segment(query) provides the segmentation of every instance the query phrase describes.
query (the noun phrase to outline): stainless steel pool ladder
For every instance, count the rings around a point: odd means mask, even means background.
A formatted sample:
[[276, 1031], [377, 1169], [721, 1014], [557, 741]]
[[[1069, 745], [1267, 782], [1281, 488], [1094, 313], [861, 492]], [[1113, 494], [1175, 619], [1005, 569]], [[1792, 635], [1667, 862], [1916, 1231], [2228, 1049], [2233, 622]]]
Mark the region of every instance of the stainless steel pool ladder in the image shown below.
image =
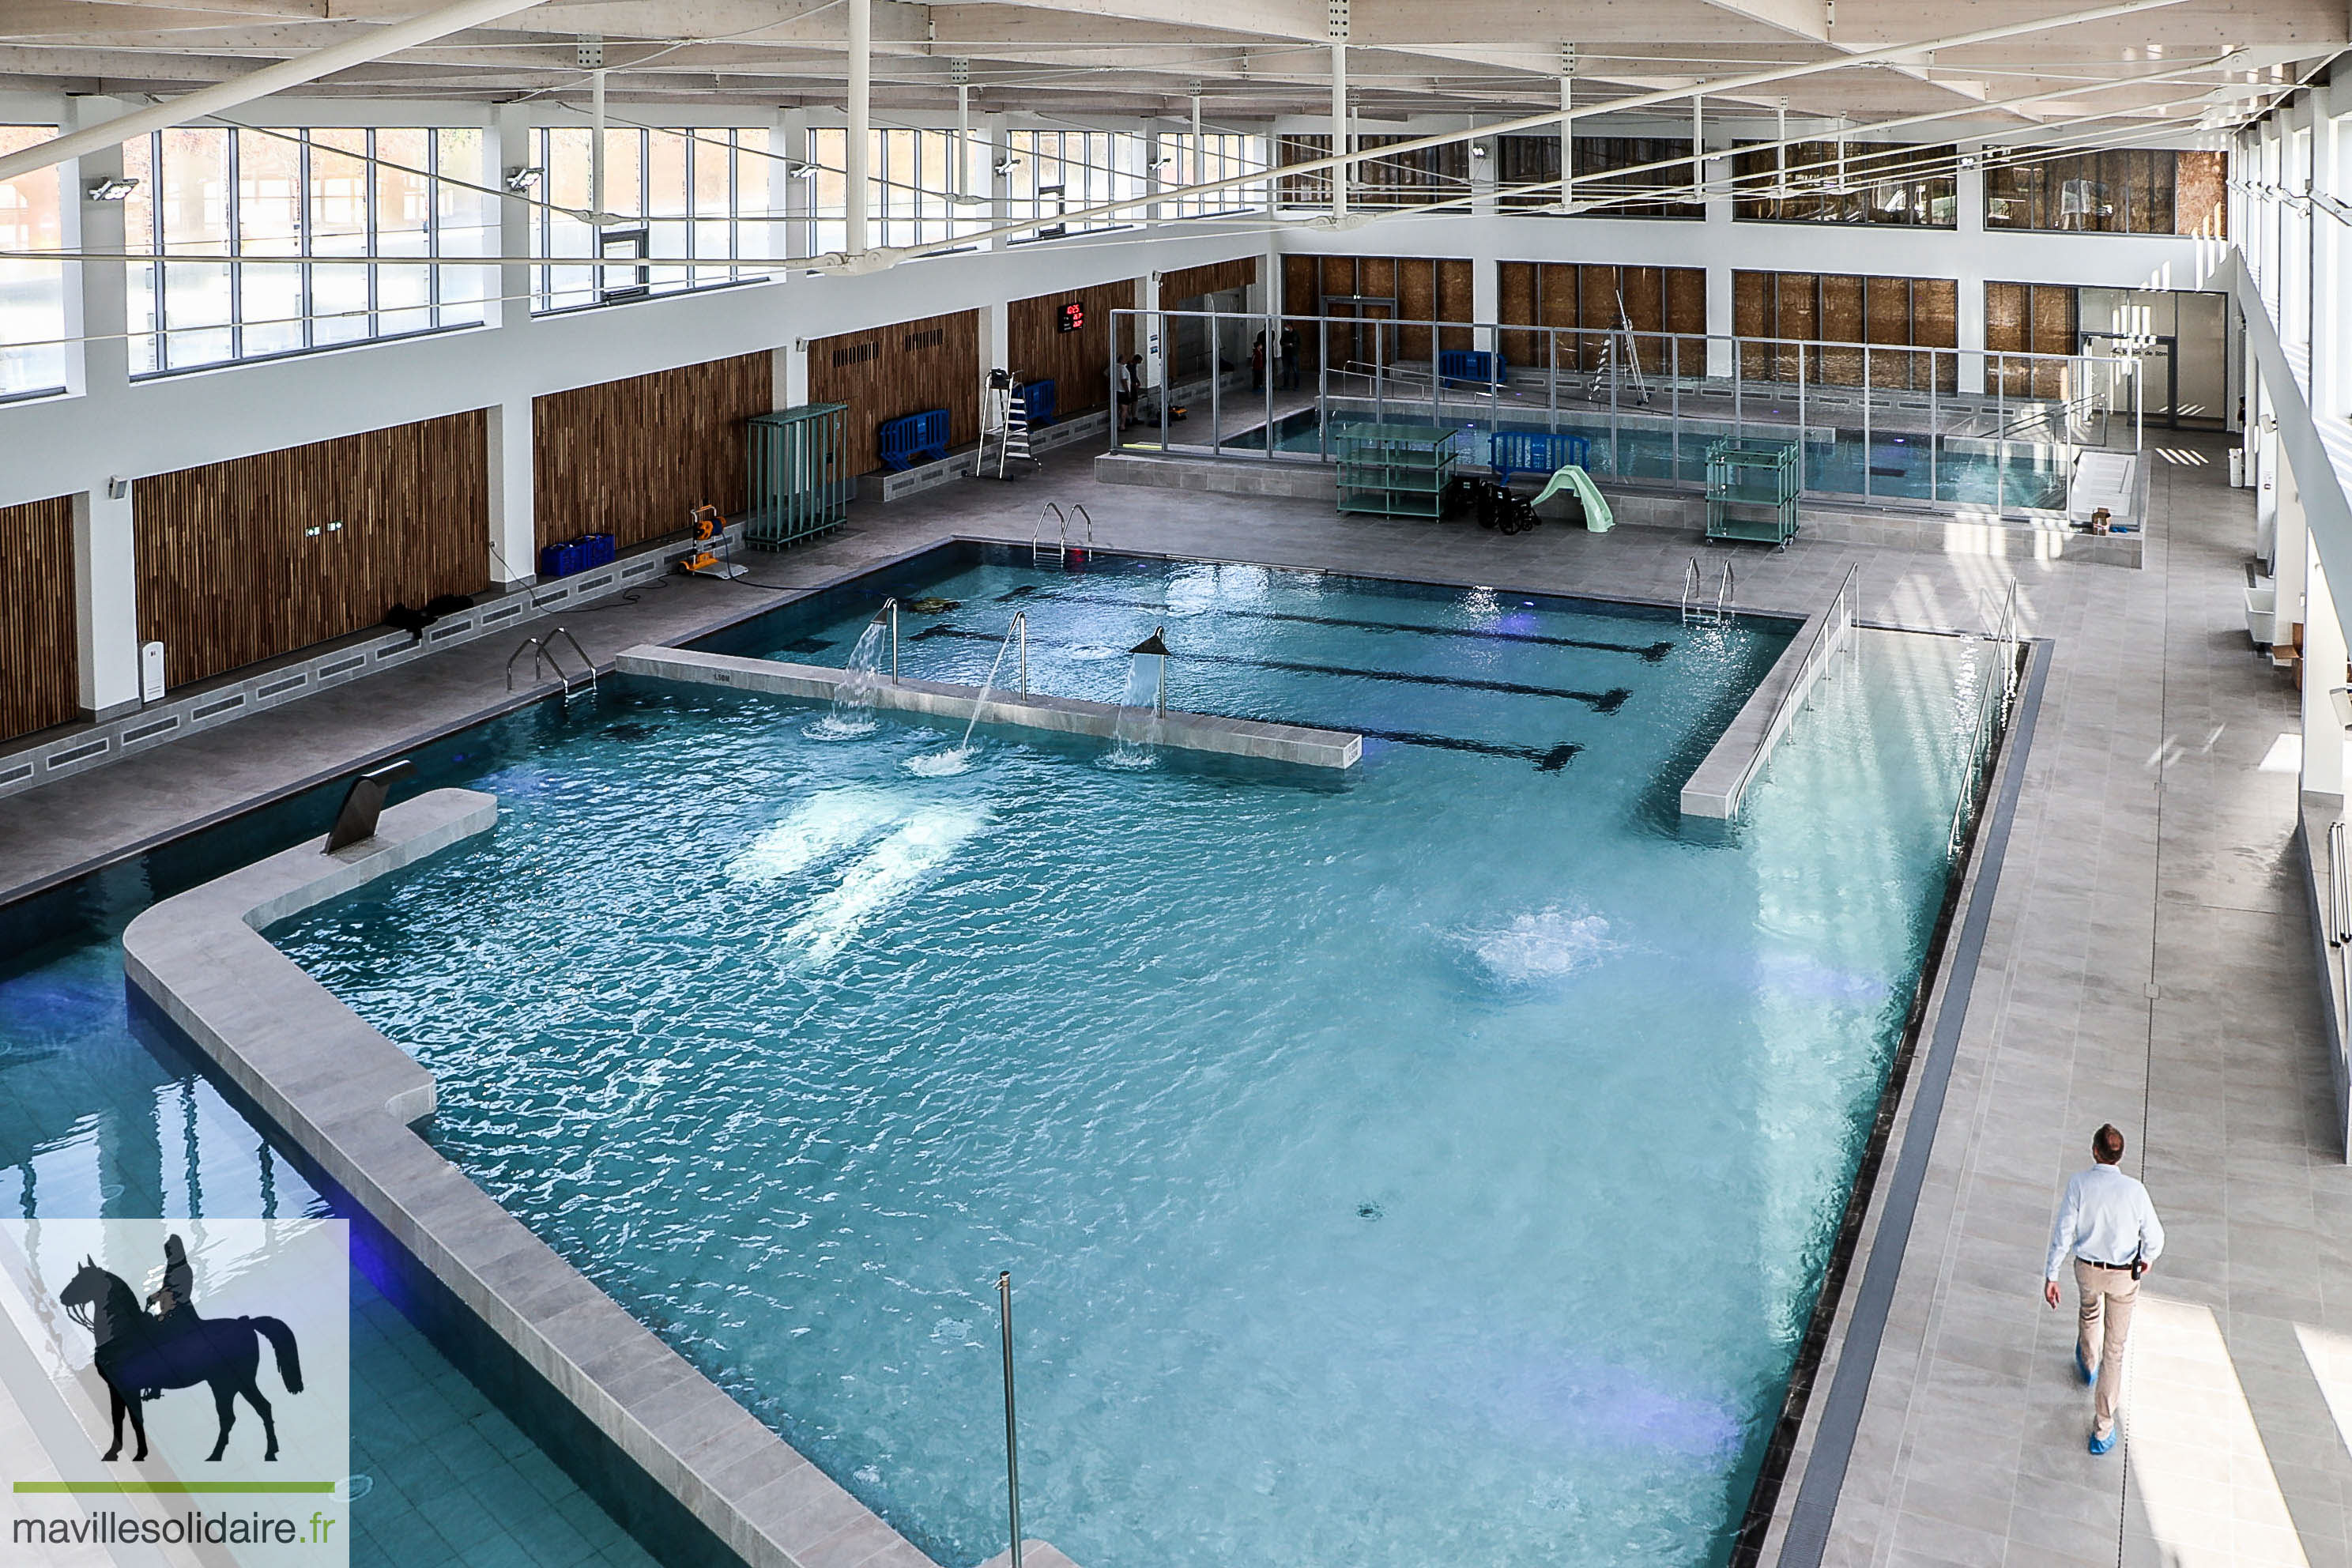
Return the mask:
[[[506, 665], [506, 685], [510, 692], [514, 687], [514, 666], [525, 651], [532, 653], [534, 682], [551, 671], [561, 685], [562, 698], [567, 700], [577, 691], [595, 692], [598, 679], [594, 665], [569, 629], [558, 625], [542, 637], [529, 637], [514, 650]], [[567, 671], [557, 653], [556, 639], [560, 637], [568, 644], [583, 667], [578, 673]]]
[[1706, 601], [1699, 559], [1694, 555], [1687, 563], [1681, 597], [1681, 616], [1685, 624], [1727, 625], [1732, 601], [1736, 592], [1736, 576], [1730, 561], [1724, 562], [1711, 605]]
[[1033, 527], [1033, 567], [1040, 559], [1043, 524], [1048, 513], [1052, 515], [1057, 525], [1056, 547], [1058, 563], [1066, 563], [1068, 519], [1058, 503], [1048, 501], [1041, 510]]
[[1073, 518], [1083, 522], [1085, 526], [1085, 547], [1088, 554], [1092, 555], [1095, 546], [1094, 531], [1091, 518], [1083, 503], [1073, 503], [1070, 511]]

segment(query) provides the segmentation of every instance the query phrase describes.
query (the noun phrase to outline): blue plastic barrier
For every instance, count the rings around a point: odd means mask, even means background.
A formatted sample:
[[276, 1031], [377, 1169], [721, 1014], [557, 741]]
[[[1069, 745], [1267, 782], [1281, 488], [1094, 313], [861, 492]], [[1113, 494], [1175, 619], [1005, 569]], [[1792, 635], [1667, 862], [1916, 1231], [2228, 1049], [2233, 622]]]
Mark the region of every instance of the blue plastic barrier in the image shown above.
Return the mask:
[[1589, 468], [1590, 440], [1586, 437], [1561, 432], [1499, 430], [1490, 437], [1489, 462], [1499, 482], [1508, 485], [1516, 473], [1524, 472], [1549, 475], [1565, 467]]
[[1486, 386], [1500, 384], [1507, 379], [1507, 364], [1501, 354], [1486, 351], [1441, 351], [1439, 357], [1440, 378], [1447, 384], [1467, 384]]
[[1057, 416], [1057, 388], [1054, 379], [1026, 382], [1022, 387], [1028, 426], [1034, 430], [1053, 424]]
[[586, 555], [585, 566], [591, 568], [614, 563], [617, 558], [617, 543], [615, 535], [609, 533], [590, 533], [583, 536], [579, 542], [584, 549]]
[[948, 457], [950, 426], [949, 410], [942, 408], [924, 411], [881, 422], [877, 426], [878, 456], [893, 470], [906, 471], [919, 460], [939, 460]]

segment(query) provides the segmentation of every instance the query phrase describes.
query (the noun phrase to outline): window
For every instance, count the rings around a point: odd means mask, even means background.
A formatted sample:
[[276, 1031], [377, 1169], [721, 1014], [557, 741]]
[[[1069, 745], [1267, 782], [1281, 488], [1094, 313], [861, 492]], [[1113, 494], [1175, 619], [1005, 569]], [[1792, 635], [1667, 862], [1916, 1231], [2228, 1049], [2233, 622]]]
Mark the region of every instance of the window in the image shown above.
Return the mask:
[[[66, 377], [64, 336], [66, 321], [63, 271], [61, 263], [0, 259], [0, 400], [63, 390]], [[0, 249], [61, 249], [60, 171], [54, 166], [0, 184]], [[0, 126], [0, 153], [17, 152], [52, 138], [56, 128], [44, 126]]]
[[498, 227], [484, 183], [484, 135], [477, 129], [401, 128], [287, 130], [182, 126], [125, 143], [125, 174], [138, 181], [125, 206], [127, 248], [170, 257], [129, 268], [132, 374], [163, 374], [478, 323], [484, 318], [482, 269], [428, 265], [431, 258], [493, 254]]
[[2224, 237], [2224, 154], [2162, 149], [2118, 149], [2053, 157], [2024, 153], [2006, 158], [1989, 153], [1985, 175], [1986, 225], [1995, 228]]
[[[1356, 165], [1350, 205], [1377, 208], [1414, 207], [1454, 198], [1466, 198], [1470, 191], [1470, 161], [1467, 142], [1454, 142], [1398, 154], [1370, 156]], [[1401, 136], [1359, 136], [1358, 150], [1370, 153], [1410, 139]], [[1467, 212], [1466, 200], [1455, 210]]]
[[[1249, 135], [1206, 132], [1196, 141], [1189, 132], [1162, 134], [1158, 142], [1161, 157], [1170, 161], [1160, 168], [1159, 184], [1163, 187], [1198, 184], [1264, 173], [1267, 166], [1265, 139]], [[1268, 199], [1268, 183], [1260, 180], [1203, 195], [1181, 196], [1162, 205], [1163, 216], [1177, 218], [1199, 217], [1264, 208]]]
[[549, 259], [535, 269], [533, 310], [540, 312], [588, 307], [764, 278], [780, 251], [771, 194], [783, 174], [763, 129], [661, 129], [607, 126], [605, 133], [602, 226], [585, 219], [595, 205], [592, 128], [569, 126], [534, 130], [531, 163], [543, 171], [537, 194], [545, 205], [532, 209], [533, 255]]
[[[1043, 219], [1148, 194], [1144, 136], [1132, 132], [1029, 131], [1010, 132], [1012, 209], [1016, 217]], [[1143, 218], [1141, 208], [1087, 221], [1050, 225], [1055, 233], [1098, 231], [1130, 226]]]
[[1735, 153], [1734, 166], [1738, 193], [1736, 216], [1748, 221], [1796, 221], [1924, 226], [1955, 226], [1957, 220], [1956, 147], [1817, 141], [1777, 148], [1748, 148]]
[[[893, 129], [869, 131], [867, 166], [867, 237], [869, 245], [905, 247], [946, 244], [990, 226], [992, 207], [987, 200], [993, 179], [989, 144], [982, 135], [973, 134], [963, 146], [962, 191], [958, 190], [957, 137], [954, 132]], [[807, 247], [814, 254], [845, 249], [846, 131], [837, 127], [811, 131], [811, 157], [816, 166], [814, 220]], [[968, 194], [983, 199], [958, 204], [958, 194]]]
[[[1575, 137], [1575, 194], [1580, 208], [1593, 203], [1592, 216], [1702, 218], [1704, 205], [1692, 200], [1654, 200], [1652, 193], [1668, 193], [1686, 198], [1694, 182], [1688, 138]], [[1540, 209], [1560, 202], [1559, 138], [1556, 134], [1502, 137], [1497, 147], [1499, 205], [1506, 210]], [[1515, 195], [1509, 187], [1531, 184], [1541, 187]]]

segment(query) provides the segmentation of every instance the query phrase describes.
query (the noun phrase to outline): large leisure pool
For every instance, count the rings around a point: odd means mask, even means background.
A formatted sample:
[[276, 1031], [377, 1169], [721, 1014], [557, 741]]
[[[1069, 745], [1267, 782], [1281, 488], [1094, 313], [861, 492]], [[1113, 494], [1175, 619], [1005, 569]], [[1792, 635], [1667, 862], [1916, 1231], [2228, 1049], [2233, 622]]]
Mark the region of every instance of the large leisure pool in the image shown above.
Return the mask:
[[439, 1077], [438, 1146], [565, 1256], [940, 1562], [967, 1568], [1003, 1548], [1003, 1434], [993, 1281], [1015, 1279], [1025, 1526], [1089, 1568], [1418, 1568], [1432, 1562], [1719, 1564], [1748, 1509], [1947, 890], [1946, 837], [1979, 653], [1960, 639], [1870, 632], [1785, 745], [1729, 837], [1682, 833], [1675, 791], [1790, 637], [1786, 622], [1687, 628], [1673, 613], [1504, 592], [1413, 588], [1246, 566], [1099, 560], [1065, 572], [959, 547], [772, 614], [720, 639], [725, 650], [841, 663], [884, 592], [950, 603], [902, 619], [906, 675], [977, 681], [1015, 608], [1027, 612], [1033, 689], [1116, 700], [1131, 644], [1165, 626], [1172, 706], [1363, 731], [1365, 761], [1347, 776], [1160, 756], [1145, 769], [1108, 765], [1101, 744], [985, 729], [967, 757], [950, 730], [889, 719], [848, 737], [811, 707], [704, 689], [612, 681], [595, 702], [504, 720], [436, 754], [431, 783], [469, 779], [505, 803], [498, 832], [274, 930], [270, 936]]

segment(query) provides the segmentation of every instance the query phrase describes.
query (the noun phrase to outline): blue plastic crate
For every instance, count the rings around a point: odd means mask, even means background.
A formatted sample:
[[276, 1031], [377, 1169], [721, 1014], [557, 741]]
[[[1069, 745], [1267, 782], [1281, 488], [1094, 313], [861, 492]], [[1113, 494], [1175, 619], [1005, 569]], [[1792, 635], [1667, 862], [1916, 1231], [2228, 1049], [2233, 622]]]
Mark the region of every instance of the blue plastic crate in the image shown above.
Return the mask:
[[948, 455], [950, 427], [949, 410], [942, 408], [923, 411], [881, 422], [877, 426], [878, 457], [888, 468], [904, 472], [919, 461], [944, 459]]
[[539, 576], [544, 580], [572, 575], [587, 569], [589, 565], [587, 552], [582, 542], [574, 541], [542, 547], [540, 552]]
[[1563, 467], [1573, 466], [1589, 468], [1590, 439], [1563, 432], [1502, 430], [1494, 433], [1489, 442], [1489, 464], [1500, 482], [1507, 485], [1517, 473], [1532, 473], [1549, 476]]
[[613, 563], [617, 560], [617, 542], [615, 535], [609, 533], [591, 533], [583, 536], [579, 542], [584, 548], [586, 554], [585, 566], [590, 568]]
[[1441, 351], [1439, 357], [1440, 378], [1448, 384], [1499, 385], [1507, 379], [1507, 364], [1501, 354], [1486, 351]]

